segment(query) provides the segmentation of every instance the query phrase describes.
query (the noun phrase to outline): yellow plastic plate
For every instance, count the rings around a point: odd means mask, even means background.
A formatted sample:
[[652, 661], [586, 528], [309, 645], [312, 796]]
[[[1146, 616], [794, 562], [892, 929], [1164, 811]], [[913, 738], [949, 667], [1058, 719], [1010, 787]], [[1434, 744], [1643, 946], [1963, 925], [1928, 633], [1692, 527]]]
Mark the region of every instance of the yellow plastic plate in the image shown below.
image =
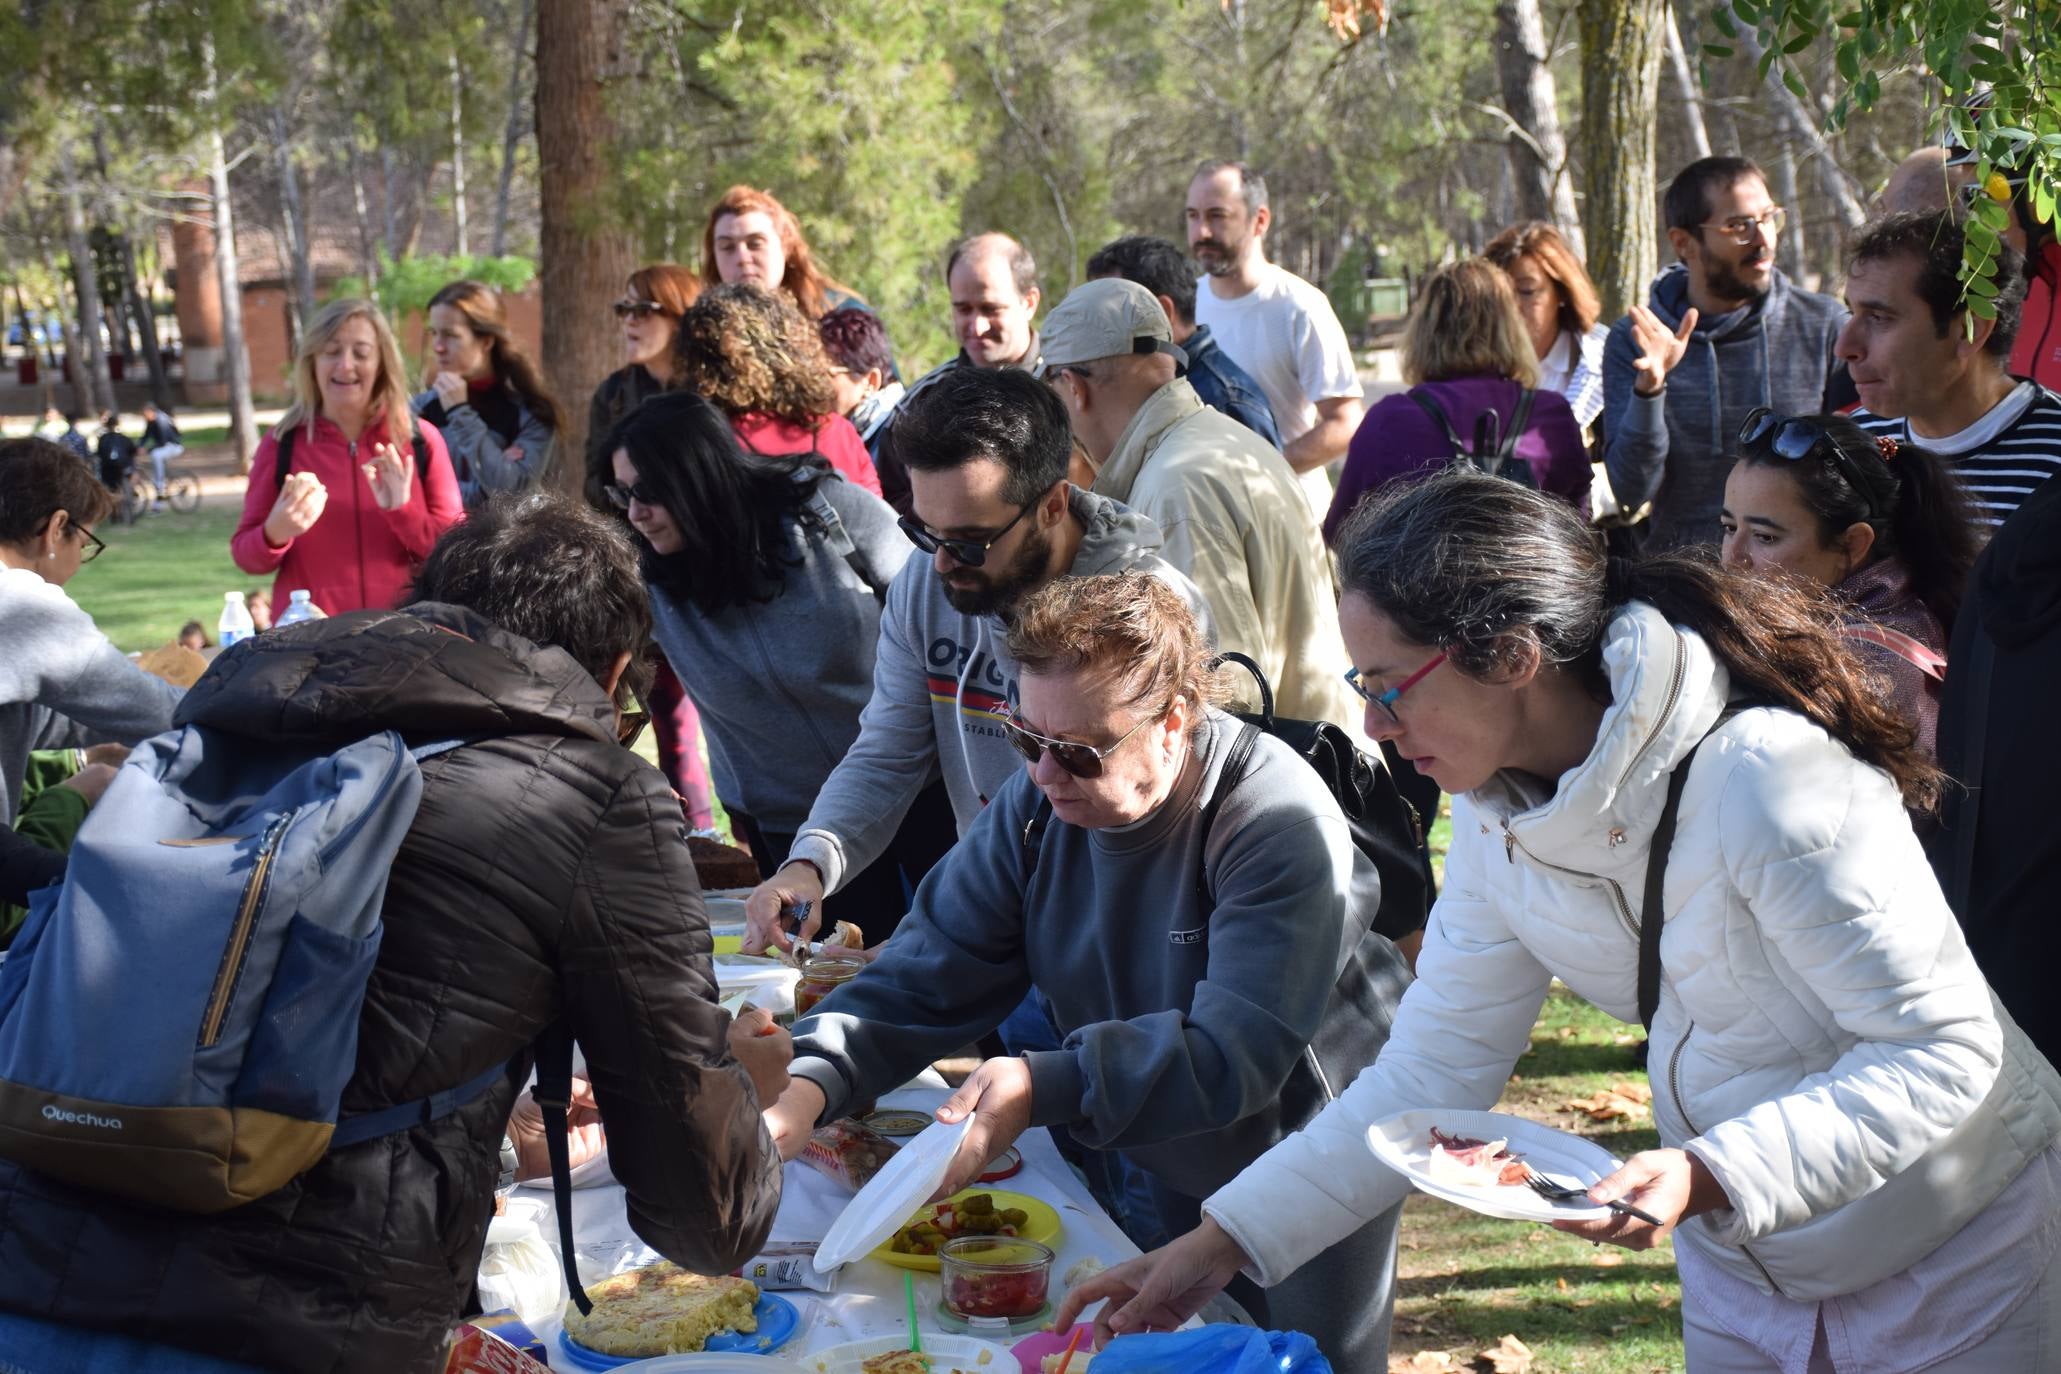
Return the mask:
[[[1033, 1197], [1010, 1191], [977, 1186], [962, 1190], [945, 1200], [955, 1203], [974, 1195], [984, 1193], [992, 1197], [996, 1211], [1014, 1208], [1024, 1211], [1028, 1218], [1018, 1234], [1023, 1238], [1039, 1242], [1056, 1249], [1055, 1241], [1063, 1229], [1059, 1215], [1051, 1206]], [[941, 1272], [939, 1256], [897, 1253], [891, 1249], [891, 1236], [870, 1252], [872, 1257], [898, 1267], [930, 1273]], [[903, 1229], [921, 1219], [934, 1216], [934, 1204], [927, 1204], [904, 1221]]]

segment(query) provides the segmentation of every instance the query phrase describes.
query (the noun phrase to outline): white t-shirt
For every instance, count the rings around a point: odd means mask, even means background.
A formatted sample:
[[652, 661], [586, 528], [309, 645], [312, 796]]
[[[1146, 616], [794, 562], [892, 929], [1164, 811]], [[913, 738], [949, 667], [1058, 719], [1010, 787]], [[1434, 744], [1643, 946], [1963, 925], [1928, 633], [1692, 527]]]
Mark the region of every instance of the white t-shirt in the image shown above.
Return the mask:
[[[1349, 341], [1327, 298], [1317, 287], [1274, 264], [1263, 264], [1260, 284], [1248, 294], [1234, 299], [1219, 298], [1208, 275], [1198, 280], [1196, 322], [1207, 327], [1227, 355], [1253, 378], [1268, 400], [1285, 447], [1316, 426], [1318, 400], [1363, 395]], [[1328, 511], [1333, 489], [1323, 469], [1301, 474], [1302, 484], [1320, 518]]]

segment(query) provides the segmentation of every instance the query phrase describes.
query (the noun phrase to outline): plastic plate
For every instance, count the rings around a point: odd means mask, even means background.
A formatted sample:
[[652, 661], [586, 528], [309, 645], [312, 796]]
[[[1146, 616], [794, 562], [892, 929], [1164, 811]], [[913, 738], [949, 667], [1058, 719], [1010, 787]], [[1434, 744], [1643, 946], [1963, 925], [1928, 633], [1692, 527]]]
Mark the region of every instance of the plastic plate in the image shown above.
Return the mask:
[[[722, 1332], [707, 1338], [706, 1349], [711, 1353], [747, 1358], [768, 1355], [793, 1336], [799, 1325], [799, 1313], [792, 1303], [776, 1294], [762, 1292], [753, 1310], [759, 1327], [754, 1333]], [[558, 1338], [562, 1349], [573, 1365], [590, 1370], [612, 1370], [633, 1366], [644, 1368], [654, 1361], [693, 1356], [633, 1357], [611, 1356], [585, 1346], [562, 1330]], [[754, 1362], [753, 1369], [763, 1374], [770, 1367]]]
[[1468, 1186], [1430, 1177], [1431, 1128], [1480, 1140], [1505, 1139], [1509, 1150], [1550, 1181], [1586, 1188], [1617, 1168], [1620, 1162], [1599, 1146], [1579, 1136], [1504, 1113], [1423, 1108], [1392, 1115], [1368, 1127], [1367, 1143], [1376, 1156], [1406, 1177], [1419, 1190], [1482, 1214], [1509, 1220], [1542, 1221], [1603, 1219], [1612, 1215], [1607, 1207], [1579, 1201], [1557, 1202], [1542, 1197], [1523, 1184]]
[[[944, 1201], [956, 1203], [977, 1193], [992, 1196], [996, 1210], [1019, 1208], [1027, 1214], [1026, 1224], [1018, 1231], [1019, 1237], [1052, 1246], [1063, 1228], [1058, 1212], [1046, 1203], [1028, 1195], [978, 1185], [962, 1190]], [[935, 1273], [942, 1271], [939, 1256], [897, 1253], [890, 1249], [894, 1232], [890, 1232], [871, 1252], [871, 1257], [901, 1268]], [[933, 1215], [932, 1206], [927, 1204], [914, 1209], [897, 1224], [895, 1231], [920, 1219]]]

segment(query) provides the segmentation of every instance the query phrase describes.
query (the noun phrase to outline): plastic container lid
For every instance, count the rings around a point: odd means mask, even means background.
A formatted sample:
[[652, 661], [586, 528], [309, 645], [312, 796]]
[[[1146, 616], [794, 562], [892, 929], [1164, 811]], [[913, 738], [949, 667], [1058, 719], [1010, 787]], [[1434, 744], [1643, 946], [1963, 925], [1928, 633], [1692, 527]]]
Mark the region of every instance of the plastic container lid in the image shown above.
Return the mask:
[[934, 1123], [901, 1148], [875, 1177], [850, 1201], [829, 1230], [812, 1261], [818, 1272], [827, 1273], [868, 1254], [895, 1233], [913, 1211], [930, 1198], [944, 1180], [957, 1149], [973, 1123], [970, 1116], [956, 1124]]

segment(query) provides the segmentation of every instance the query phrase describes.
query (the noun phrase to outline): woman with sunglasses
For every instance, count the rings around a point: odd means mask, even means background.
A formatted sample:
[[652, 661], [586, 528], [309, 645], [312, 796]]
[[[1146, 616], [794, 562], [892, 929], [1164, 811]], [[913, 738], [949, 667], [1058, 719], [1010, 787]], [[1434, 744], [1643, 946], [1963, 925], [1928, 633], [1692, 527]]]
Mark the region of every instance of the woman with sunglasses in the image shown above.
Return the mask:
[[1748, 573], [1782, 572], [1828, 588], [1847, 620], [1847, 633], [1892, 686], [1896, 710], [1917, 728], [1919, 748], [1933, 755], [1939, 699], [1947, 665], [1945, 652], [1966, 581], [1980, 547], [1971, 509], [1947, 461], [1921, 447], [1870, 435], [1842, 415], [1783, 417], [1763, 409], [1751, 413], [1739, 435], [1739, 455], [1727, 479], [1721, 520], [1723, 561]]
[[[924, 885], [897, 935], [870, 966], [796, 1025], [791, 1088], [767, 1114], [776, 1142], [791, 1159], [815, 1127], [902, 1083], [935, 1059], [994, 1030], [1034, 985], [1057, 1033], [1060, 1048], [985, 1061], [938, 1113], [945, 1122], [974, 1118], [940, 1191], [957, 1190], [1030, 1125], [1062, 1125], [1085, 1148], [1119, 1152], [1147, 1178], [1160, 1219], [1177, 1230], [1195, 1223], [1199, 1201], [1308, 1118], [1380, 1049], [1391, 1009], [1408, 975], [1394, 947], [1358, 924], [1372, 870], [1353, 847], [1342, 811], [1315, 771], [1278, 740], [1259, 733], [1234, 773], [1243, 727], [1220, 710], [1203, 634], [1181, 599], [1156, 577], [1132, 574], [1057, 579], [1020, 604], [1007, 643], [1018, 668], [1018, 701], [994, 723], [1026, 758]], [[1261, 1322], [1310, 1332], [1340, 1370], [1385, 1368], [1386, 1307], [1367, 1298], [1388, 1291], [1394, 1255], [1393, 1215], [1271, 1294], [1243, 1293]]]
[[[614, 473], [606, 493], [641, 538], [657, 643], [697, 706], [707, 735], [716, 793], [766, 878], [786, 858], [817, 794], [858, 734], [860, 714], [871, 698], [885, 589], [913, 552], [886, 503], [836, 477], [822, 459], [804, 455], [766, 457], [740, 451], [724, 415], [708, 401], [685, 391], [647, 400], [607, 437]], [[905, 907], [904, 881], [913, 891], [956, 833], [943, 784], [935, 781], [920, 794], [883, 856], [848, 880], [824, 905], [827, 918], [855, 921], [874, 942], [891, 935]]]
[[30, 752], [111, 741], [129, 745], [169, 729], [182, 691], [138, 668], [105, 637], [62, 588], [104, 548], [92, 529], [113, 511], [114, 499], [89, 470], [61, 446], [39, 439], [0, 440], [0, 645], [7, 646], [0, 656], [0, 825], [14, 825]]
[[622, 331], [624, 365], [603, 381], [591, 400], [587, 442], [585, 493], [591, 504], [612, 510], [602, 488], [611, 480], [610, 454], [605, 445], [606, 435], [636, 406], [674, 384], [673, 345], [681, 317], [700, 295], [701, 283], [691, 270], [668, 262], [645, 266], [629, 276], [624, 294], [612, 307]]
[[1072, 1290], [1057, 1322], [1106, 1297], [1100, 1334], [1174, 1325], [1240, 1272], [1276, 1284], [1410, 1192], [1410, 1183], [1366, 1149], [1368, 1127], [1408, 1108], [1488, 1109], [1497, 1102], [1555, 976], [1608, 1013], [1649, 1025], [1658, 1149], [1639, 1152], [1588, 1192], [1647, 1212], [1555, 1223], [1589, 1240], [1645, 1249], [1671, 1235], [1682, 1283], [1687, 1368], [1697, 1374], [1812, 1370], [1862, 1374], [2050, 1369], [2061, 1336], [2061, 1078], [1996, 1004], [1933, 877], [1904, 808], [1934, 803], [1945, 781], [1885, 702], [1826, 599], [1788, 580], [1750, 578], [1690, 552], [1633, 563], [1610, 557], [1571, 507], [1504, 480], [1452, 473], [1377, 496], [1341, 540], [1342, 635], [1365, 684], [1383, 696], [1367, 723], [1454, 794], [1454, 843], [1411, 988], [1380, 1059], [1320, 1116], [1207, 1201], [1196, 1232]]

